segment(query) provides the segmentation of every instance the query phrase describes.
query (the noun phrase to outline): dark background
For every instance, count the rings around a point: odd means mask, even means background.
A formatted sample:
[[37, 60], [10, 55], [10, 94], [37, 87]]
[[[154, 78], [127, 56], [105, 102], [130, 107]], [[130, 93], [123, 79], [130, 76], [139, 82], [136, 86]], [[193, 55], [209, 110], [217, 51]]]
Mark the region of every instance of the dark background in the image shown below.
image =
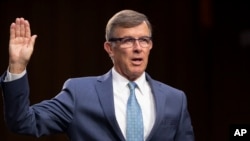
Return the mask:
[[[2, 73], [8, 68], [8, 53], [9, 27], [16, 17], [23, 17], [29, 20], [31, 25], [32, 33], [38, 35], [33, 56], [27, 68], [31, 87], [31, 93], [30, 98], [32, 104], [54, 97], [60, 90], [65, 80], [70, 77], [97, 75], [107, 72], [112, 66], [111, 61], [103, 48], [105, 29], [106, 24], [109, 18], [115, 13], [123, 9], [133, 9], [146, 14], [153, 25], [153, 36], [154, 46], [151, 54], [147, 72], [154, 78], [177, 88], [184, 90], [188, 98], [189, 108], [197, 141], [228, 141], [229, 137], [229, 126], [232, 124], [243, 124], [250, 123], [250, 94], [249, 90], [250, 84], [250, 62], [250, 5], [246, 2], [236, 1], [232, 2], [228, 1], [204, 0], [169, 0], [165, 1], [149, 0], [102, 0], [81, 1], [71, 0], [21, 0], [17, 1], [11, 0], [0, 0], [0, 73]], [[22, 140], [29, 141], [51, 141], [55, 140], [66, 141], [67, 139], [65, 135], [54, 135], [38, 139], [23, 135], [18, 135], [9, 131], [4, 122], [3, 109], [3, 102], [1, 99], [0, 104], [0, 141], [18, 141]]]

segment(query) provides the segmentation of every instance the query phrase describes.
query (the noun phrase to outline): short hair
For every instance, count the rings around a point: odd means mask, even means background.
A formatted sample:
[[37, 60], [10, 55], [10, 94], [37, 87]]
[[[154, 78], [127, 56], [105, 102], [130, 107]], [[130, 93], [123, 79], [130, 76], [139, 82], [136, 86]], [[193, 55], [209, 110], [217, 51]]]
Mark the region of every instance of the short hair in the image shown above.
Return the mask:
[[145, 21], [150, 31], [150, 35], [152, 31], [152, 29], [151, 24], [148, 19], [146, 15], [143, 14], [133, 10], [123, 10], [117, 13], [112, 17], [111, 17], [106, 26], [106, 32], [105, 37], [107, 42], [110, 38], [112, 38], [115, 28], [120, 27], [127, 28], [134, 27], [141, 24], [141, 23]]

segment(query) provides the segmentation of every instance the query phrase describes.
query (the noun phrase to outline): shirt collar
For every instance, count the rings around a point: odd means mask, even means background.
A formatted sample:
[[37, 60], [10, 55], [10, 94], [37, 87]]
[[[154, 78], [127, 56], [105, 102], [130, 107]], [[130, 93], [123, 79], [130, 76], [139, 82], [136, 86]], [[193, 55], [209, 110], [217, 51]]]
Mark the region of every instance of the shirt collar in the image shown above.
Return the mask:
[[[129, 82], [129, 80], [128, 79], [124, 77], [115, 70], [113, 66], [112, 70], [112, 74], [113, 80], [116, 84], [122, 88], [125, 87], [127, 87], [127, 85]], [[137, 85], [142, 94], [143, 94], [144, 86], [145, 86], [147, 82], [146, 79], [145, 72], [143, 72], [143, 74], [138, 78], [134, 81]]]

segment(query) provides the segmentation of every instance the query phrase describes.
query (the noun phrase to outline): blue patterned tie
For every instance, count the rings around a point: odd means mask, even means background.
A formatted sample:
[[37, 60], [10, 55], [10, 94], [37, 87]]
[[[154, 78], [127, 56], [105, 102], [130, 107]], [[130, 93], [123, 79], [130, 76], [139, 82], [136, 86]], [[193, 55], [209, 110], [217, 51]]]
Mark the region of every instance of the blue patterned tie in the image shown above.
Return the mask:
[[127, 104], [127, 122], [126, 135], [127, 141], [144, 141], [144, 138], [143, 121], [141, 109], [137, 101], [135, 94], [135, 87], [137, 87], [136, 83], [132, 82], [131, 81], [128, 85], [130, 89], [130, 95]]

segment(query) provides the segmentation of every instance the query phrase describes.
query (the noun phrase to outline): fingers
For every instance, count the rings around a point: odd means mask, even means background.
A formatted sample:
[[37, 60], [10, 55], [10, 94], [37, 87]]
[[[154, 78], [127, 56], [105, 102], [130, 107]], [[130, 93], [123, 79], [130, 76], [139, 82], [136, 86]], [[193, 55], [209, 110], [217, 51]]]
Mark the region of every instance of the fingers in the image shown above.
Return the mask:
[[23, 18], [16, 18], [15, 22], [11, 24], [10, 29], [10, 39], [18, 38], [19, 37], [23, 37], [30, 38], [31, 34], [30, 26], [28, 21]]
[[15, 25], [15, 29], [14, 27], [15, 31], [15, 35], [16, 37], [20, 37], [20, 28], [21, 30], [20, 25], [21, 25], [20, 18], [16, 18]]
[[25, 28], [25, 35], [24, 36], [28, 38], [31, 36], [31, 32], [29, 23], [26, 19], [24, 22]]
[[25, 37], [26, 31], [26, 25], [24, 24], [26, 24], [24, 19], [22, 17], [20, 20], [20, 35], [21, 37]]
[[15, 34], [15, 23], [12, 23], [10, 27], [10, 40], [14, 39], [16, 37]]

